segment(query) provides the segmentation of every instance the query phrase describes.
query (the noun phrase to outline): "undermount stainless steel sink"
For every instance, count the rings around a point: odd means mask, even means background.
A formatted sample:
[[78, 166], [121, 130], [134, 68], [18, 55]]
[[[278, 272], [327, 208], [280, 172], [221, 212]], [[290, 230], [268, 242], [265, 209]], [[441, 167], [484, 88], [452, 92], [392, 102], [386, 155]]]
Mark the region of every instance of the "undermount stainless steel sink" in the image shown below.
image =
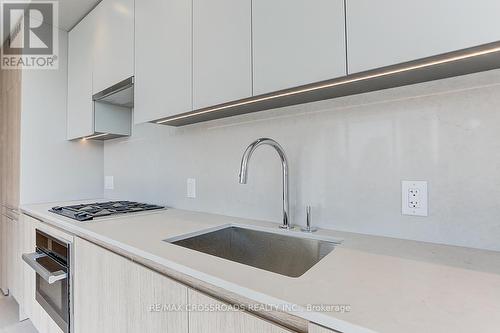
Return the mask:
[[230, 225], [216, 230], [210, 230], [193, 235], [194, 234], [163, 240], [166, 242], [222, 258], [291, 277], [299, 277], [306, 272], [332, 251], [341, 242], [310, 237], [300, 237], [303, 235], [286, 235], [285, 233], [296, 233], [291, 231], [283, 232], [270, 232]]

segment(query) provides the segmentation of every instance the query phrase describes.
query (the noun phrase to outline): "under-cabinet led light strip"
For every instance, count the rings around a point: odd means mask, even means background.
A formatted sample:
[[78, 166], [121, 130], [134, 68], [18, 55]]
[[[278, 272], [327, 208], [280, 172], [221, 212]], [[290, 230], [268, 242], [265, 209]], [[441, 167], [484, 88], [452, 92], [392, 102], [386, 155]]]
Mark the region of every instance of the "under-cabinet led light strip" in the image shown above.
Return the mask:
[[380, 77], [396, 74], [404, 72], [442, 64], [493, 53], [500, 51], [500, 47], [495, 47], [493, 48], [484, 50], [442, 59], [405, 67], [359, 77], [319, 85], [276, 94], [239, 102], [237, 102], [192, 113], [157, 121], [156, 124], [162, 124], [177, 120], [223, 110], [230, 108], [241, 106], [274, 99], [322, 89], [327, 88]]
[[82, 138], [82, 140], [86, 140], [93, 139], [109, 135], [109, 133], [103, 133], [101, 134], [97, 134], [95, 135]]

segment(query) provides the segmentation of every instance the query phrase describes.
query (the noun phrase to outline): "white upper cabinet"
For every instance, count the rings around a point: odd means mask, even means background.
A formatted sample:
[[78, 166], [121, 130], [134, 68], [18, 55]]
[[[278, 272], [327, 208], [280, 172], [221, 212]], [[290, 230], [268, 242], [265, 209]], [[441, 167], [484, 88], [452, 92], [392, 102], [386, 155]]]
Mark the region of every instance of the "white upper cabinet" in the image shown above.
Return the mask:
[[344, 0], [253, 0], [253, 73], [254, 95], [261, 94], [346, 75], [345, 21]]
[[500, 40], [500, 1], [496, 0], [463, 1], [449, 0], [423, 0], [419, 1], [395, 0], [347, 0], [347, 13], [348, 57], [349, 73], [354, 73], [422, 58]]
[[92, 99], [93, 95], [129, 77], [134, 75], [134, 0], [104, 0], [69, 32], [68, 79], [67, 125], [68, 139], [75, 139], [96, 134], [94, 104]]
[[134, 73], [134, 0], [103, 0], [94, 10], [96, 18], [95, 26], [94, 49], [93, 88], [94, 94], [103, 90], [133, 75]]
[[92, 92], [93, 46], [94, 29], [96, 24], [96, 16], [92, 11], [75, 27], [69, 33], [68, 73], [68, 90], [67, 113], [67, 135], [69, 140], [91, 135], [94, 131]]
[[192, 2], [184, 0], [146, 0], [136, 2], [135, 13], [135, 93], [134, 118], [136, 124], [174, 115], [192, 110]]
[[251, 0], [193, 0], [193, 108], [197, 109], [252, 96], [252, 65], [251, 54], [252, 50], [251, 31]]

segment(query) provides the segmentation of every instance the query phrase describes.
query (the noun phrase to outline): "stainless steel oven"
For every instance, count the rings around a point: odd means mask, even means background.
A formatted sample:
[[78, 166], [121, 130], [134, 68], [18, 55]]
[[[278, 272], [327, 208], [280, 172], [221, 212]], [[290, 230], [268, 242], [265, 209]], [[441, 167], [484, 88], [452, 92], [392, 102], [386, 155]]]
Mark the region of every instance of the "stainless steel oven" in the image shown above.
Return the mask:
[[23, 259], [36, 273], [36, 293], [35, 297], [37, 301], [58, 326], [66, 333], [70, 333], [71, 309], [72, 305], [71, 296], [71, 276], [70, 272], [71, 244], [67, 242], [57, 239], [39, 230], [36, 230], [36, 252], [29, 254], [23, 254]]

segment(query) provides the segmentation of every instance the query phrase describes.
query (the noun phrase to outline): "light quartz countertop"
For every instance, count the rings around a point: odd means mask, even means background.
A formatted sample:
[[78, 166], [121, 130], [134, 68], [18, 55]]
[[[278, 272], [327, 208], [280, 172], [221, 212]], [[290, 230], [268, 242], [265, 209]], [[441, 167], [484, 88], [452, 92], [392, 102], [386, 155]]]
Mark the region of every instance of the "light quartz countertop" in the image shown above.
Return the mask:
[[[48, 212], [50, 207], [76, 203], [72, 202], [31, 205], [21, 207], [24, 213], [80, 237], [108, 244], [113, 248], [136, 256], [262, 304], [288, 306], [293, 315], [345, 333], [379, 332], [384, 333], [422, 333], [465, 332], [498, 333], [500, 325], [500, 253], [473, 249], [326, 230], [321, 230], [313, 235], [343, 240], [343, 243], [302, 276], [298, 278], [287, 277], [170, 244], [162, 240], [229, 224], [278, 229], [276, 223], [265, 222], [211, 214], [171, 209], [160, 211], [100, 219], [92, 222], [79, 222]], [[335, 307], [310, 311], [306, 308], [308, 304], [322, 305], [348, 305], [351, 310], [343, 312], [335, 311]]]

